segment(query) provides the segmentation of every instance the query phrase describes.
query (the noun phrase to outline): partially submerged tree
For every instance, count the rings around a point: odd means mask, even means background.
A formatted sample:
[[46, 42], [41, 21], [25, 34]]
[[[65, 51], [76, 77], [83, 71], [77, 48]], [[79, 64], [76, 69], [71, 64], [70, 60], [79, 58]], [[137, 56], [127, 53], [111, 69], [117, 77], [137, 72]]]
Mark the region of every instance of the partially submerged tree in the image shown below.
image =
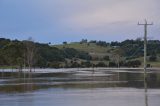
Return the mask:
[[116, 48], [118, 49], [114, 50], [112, 57], [112, 61], [117, 64], [118, 69], [120, 66], [120, 62], [123, 61], [122, 55], [123, 57], [124, 51], [120, 48]]
[[35, 63], [35, 58], [36, 50], [36, 46], [32, 37], [29, 37], [28, 40], [24, 41], [24, 42], [26, 49], [25, 55], [26, 57], [26, 62], [28, 66], [30, 73], [32, 70], [32, 68]]

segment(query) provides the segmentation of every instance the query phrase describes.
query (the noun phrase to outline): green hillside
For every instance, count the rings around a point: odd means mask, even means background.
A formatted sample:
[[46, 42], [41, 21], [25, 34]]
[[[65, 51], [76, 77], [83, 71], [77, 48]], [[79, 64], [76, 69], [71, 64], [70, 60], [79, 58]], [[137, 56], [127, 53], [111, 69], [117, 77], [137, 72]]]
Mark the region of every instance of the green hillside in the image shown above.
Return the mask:
[[[92, 43], [88, 42], [86, 43], [76, 42], [67, 44], [55, 45], [53, 46], [60, 49], [67, 48], [73, 48], [79, 51], [83, 51], [88, 52], [92, 57], [92, 61], [90, 62], [97, 64], [99, 62], [104, 62], [105, 64], [109, 64], [109, 61], [117, 61], [114, 59], [118, 57], [115, 55], [119, 55], [120, 56], [120, 60], [118, 61], [135, 61], [137, 60], [141, 62], [141, 68], [143, 65], [143, 41], [142, 41], [127, 40], [120, 43], [116, 42], [111, 42], [113, 43], [107, 46], [102, 46], [95, 44], [97, 43]], [[150, 41], [149, 40], [150, 44], [148, 44], [148, 55], [149, 55], [147, 59], [147, 64], [148, 64], [153, 67], [160, 67], [160, 58], [159, 48], [156, 47], [160, 44], [158, 41]], [[155, 61], [150, 61], [150, 57], [154, 55], [154, 54], [158, 55]], [[109, 56], [110, 59], [108, 60], [104, 60], [105, 56]], [[159, 53], [156, 54], [155, 51]]]
[[74, 43], [73, 43], [58, 45], [53, 46], [56, 47], [60, 49], [67, 48], [73, 48], [79, 51], [83, 51], [88, 53], [94, 58], [95, 57], [96, 58], [100, 58], [101, 60], [104, 56], [109, 55], [111, 55], [111, 52], [113, 52], [114, 48], [109, 46], [105, 47], [97, 45], [94, 43], [82, 43], [82, 44], [78, 42]]
[[[26, 67], [31, 67], [29, 66], [44, 68], [60, 68], [64, 67], [68, 68], [81, 67], [142, 67], [143, 65], [143, 41], [141, 40], [126, 40], [122, 42], [112, 42], [108, 43], [104, 41], [89, 41], [85, 40], [85, 39], [79, 42], [70, 43], [64, 42], [60, 45], [51, 45], [47, 44], [37, 43], [33, 41], [23, 41], [13, 40], [2, 38], [0, 38], [0, 68], [7, 67], [14, 67], [21, 68], [25, 66]], [[147, 50], [147, 62], [148, 66], [159, 67], [160, 67], [160, 41], [156, 40], [150, 40], [152, 41], [148, 41]]]

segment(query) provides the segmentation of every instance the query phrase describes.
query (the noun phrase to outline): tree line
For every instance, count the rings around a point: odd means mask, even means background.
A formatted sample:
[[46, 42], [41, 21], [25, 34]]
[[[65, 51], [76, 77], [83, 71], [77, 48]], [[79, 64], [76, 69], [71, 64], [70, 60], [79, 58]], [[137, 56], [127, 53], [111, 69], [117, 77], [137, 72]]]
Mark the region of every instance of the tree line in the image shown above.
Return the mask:
[[77, 58], [86, 60], [90, 60], [91, 58], [91, 56], [87, 53], [82, 51], [78, 51], [75, 49], [71, 48], [67, 48], [59, 49], [55, 47], [53, 47], [48, 44], [37, 43], [32, 40], [31, 38], [27, 40], [22, 41], [6, 39], [4, 38], [0, 38], [0, 67], [1, 67], [20, 68], [25, 67], [30, 69], [31, 72], [31, 68], [36, 67], [44, 68], [49, 67], [57, 67], [55, 64], [62, 62], [65, 62], [65, 59]]
[[[124, 67], [138, 67], [142, 64], [140, 60], [134, 60], [134, 58], [142, 57], [143, 55], [143, 40], [138, 39], [134, 40], [127, 40], [120, 42], [110, 42], [110, 43], [103, 41], [95, 41], [97, 40], [88, 41], [87, 39], [83, 39], [80, 43], [80, 44], [85, 43], [94, 43], [99, 46], [107, 47], [109, 46], [113, 48], [112, 52], [110, 53], [114, 53], [114, 57], [113, 57], [106, 55], [102, 60], [97, 63], [94, 63], [90, 54], [86, 52], [77, 50], [72, 48], [63, 47], [62, 49], [57, 48], [49, 44], [45, 44], [36, 42], [31, 38], [21, 41], [17, 40], [13, 40], [2, 38], [0, 38], [0, 68], [4, 67], [13, 68], [17, 68], [21, 69], [23, 68], [27, 68], [31, 71], [34, 67], [44, 68], [48, 68], [73, 67]], [[147, 57], [148, 55], [150, 61], [157, 61], [157, 55], [160, 54], [160, 41], [158, 40], [149, 40], [147, 44], [148, 49], [147, 52]], [[121, 60], [121, 57], [125, 58], [125, 60]], [[68, 42], [64, 42], [65, 45]], [[103, 62], [107, 60], [107, 63]]]

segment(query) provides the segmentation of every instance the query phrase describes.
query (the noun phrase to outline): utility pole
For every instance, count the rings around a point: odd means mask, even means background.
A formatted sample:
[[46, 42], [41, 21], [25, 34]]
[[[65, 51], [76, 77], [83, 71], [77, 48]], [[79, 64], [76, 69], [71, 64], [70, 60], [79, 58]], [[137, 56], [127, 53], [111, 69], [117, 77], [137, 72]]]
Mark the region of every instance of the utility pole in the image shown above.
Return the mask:
[[146, 78], [147, 77], [146, 75], [146, 71], [147, 65], [146, 64], [147, 50], [147, 26], [152, 25], [154, 24], [152, 23], [148, 24], [147, 20], [146, 19], [144, 24], [140, 24], [138, 21], [138, 25], [143, 25], [144, 27], [144, 82], [145, 92], [147, 92], [147, 88], [146, 90], [147, 87]]

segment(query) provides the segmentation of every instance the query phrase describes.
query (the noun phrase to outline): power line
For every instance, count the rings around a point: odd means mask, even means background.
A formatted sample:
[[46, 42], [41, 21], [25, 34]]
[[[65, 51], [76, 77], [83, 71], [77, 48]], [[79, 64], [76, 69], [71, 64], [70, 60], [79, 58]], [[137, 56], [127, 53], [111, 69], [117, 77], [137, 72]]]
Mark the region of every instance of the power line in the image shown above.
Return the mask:
[[144, 24], [140, 24], [138, 21], [138, 25], [143, 25], [144, 27], [144, 82], [145, 92], [147, 92], [146, 86], [147, 88], [146, 77], [146, 64], [147, 50], [147, 26], [152, 25], [153, 25], [153, 21], [152, 23], [148, 23], [146, 19]]

